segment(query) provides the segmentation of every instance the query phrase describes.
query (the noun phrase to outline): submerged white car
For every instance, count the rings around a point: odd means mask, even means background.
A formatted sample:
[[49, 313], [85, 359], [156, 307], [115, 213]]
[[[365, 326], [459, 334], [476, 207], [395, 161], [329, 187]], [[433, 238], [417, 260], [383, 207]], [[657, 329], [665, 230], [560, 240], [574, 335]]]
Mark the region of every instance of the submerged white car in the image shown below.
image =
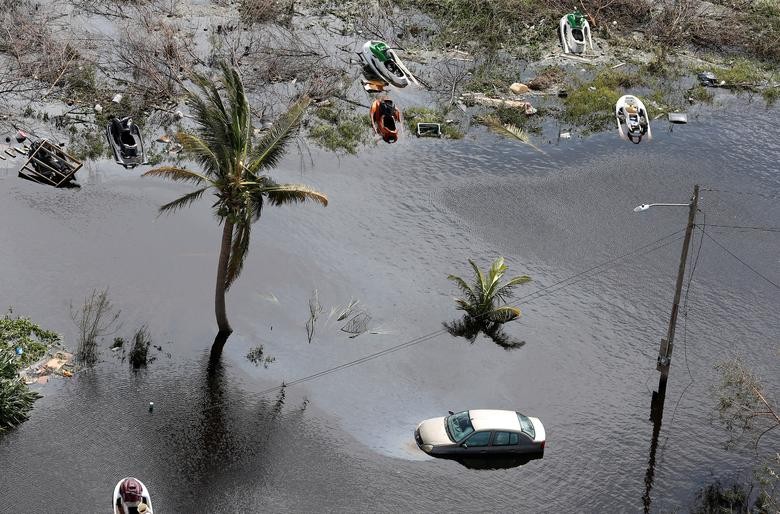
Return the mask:
[[483, 457], [525, 455], [532, 454], [541, 455], [544, 451], [546, 436], [544, 426], [538, 418], [526, 416], [516, 411], [500, 410], [470, 410], [426, 420], [419, 424], [415, 431], [415, 439], [419, 448], [432, 456], [455, 458], [477, 456]]

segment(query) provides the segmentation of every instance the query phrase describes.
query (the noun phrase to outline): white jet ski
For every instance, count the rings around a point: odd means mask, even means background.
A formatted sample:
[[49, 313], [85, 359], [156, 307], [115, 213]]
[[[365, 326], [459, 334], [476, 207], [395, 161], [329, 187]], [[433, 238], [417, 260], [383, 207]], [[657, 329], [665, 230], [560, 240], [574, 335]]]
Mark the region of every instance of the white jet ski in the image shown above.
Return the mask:
[[649, 115], [642, 101], [636, 97], [631, 95], [623, 95], [617, 102], [615, 108], [615, 114], [620, 136], [621, 138], [630, 140], [633, 144], [639, 144], [645, 135], [649, 141], [652, 137], [649, 122]]

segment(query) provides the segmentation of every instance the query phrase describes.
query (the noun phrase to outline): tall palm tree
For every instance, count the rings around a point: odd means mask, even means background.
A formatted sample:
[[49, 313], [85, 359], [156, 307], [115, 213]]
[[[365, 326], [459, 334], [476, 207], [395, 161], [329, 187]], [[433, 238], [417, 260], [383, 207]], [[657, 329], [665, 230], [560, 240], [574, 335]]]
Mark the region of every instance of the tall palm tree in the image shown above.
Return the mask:
[[518, 307], [497, 304], [504, 303], [512, 298], [515, 286], [527, 283], [532, 279], [528, 275], [515, 276], [502, 285], [501, 280], [508, 268], [504, 263], [503, 257], [498, 257], [492, 264], [487, 274], [483, 274], [479, 268], [472, 260], [468, 261], [474, 272], [474, 276], [470, 285], [464, 278], [449, 274], [448, 279], [454, 281], [464, 296], [456, 299], [457, 309], [465, 312], [464, 319], [457, 321], [443, 324], [453, 335], [466, 337], [473, 343], [478, 333], [482, 332], [498, 344], [507, 349], [518, 347], [525, 343], [513, 341], [501, 331], [501, 325], [519, 317], [521, 312]]
[[146, 172], [143, 176], [153, 176], [195, 184], [198, 189], [160, 207], [160, 212], [174, 212], [195, 202], [209, 190], [217, 197], [212, 207], [223, 228], [217, 271], [215, 295], [215, 311], [219, 332], [214, 346], [223, 345], [232, 330], [228, 320], [225, 305], [225, 294], [241, 272], [249, 247], [251, 224], [259, 220], [264, 204], [275, 206], [312, 200], [326, 206], [328, 202], [326, 195], [302, 184], [279, 184], [263, 173], [279, 164], [287, 144], [298, 127], [310, 100], [306, 96], [296, 102], [277, 120], [272, 129], [260, 137], [258, 144], [253, 147], [250, 109], [241, 78], [236, 70], [223, 63], [221, 80], [217, 83], [197, 74], [193, 80], [201, 94], [187, 92], [196, 126], [194, 132], [180, 132], [177, 136], [187, 155], [200, 165], [202, 173], [174, 166], [162, 166]]

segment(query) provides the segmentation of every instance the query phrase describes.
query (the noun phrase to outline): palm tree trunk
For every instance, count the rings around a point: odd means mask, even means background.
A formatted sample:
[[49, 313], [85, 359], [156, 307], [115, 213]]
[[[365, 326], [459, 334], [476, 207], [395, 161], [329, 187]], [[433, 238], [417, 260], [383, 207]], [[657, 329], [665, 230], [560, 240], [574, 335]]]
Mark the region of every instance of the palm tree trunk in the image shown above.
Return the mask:
[[219, 333], [224, 336], [224, 340], [233, 332], [227, 317], [225, 304], [226, 284], [227, 271], [230, 255], [234, 224], [226, 218], [224, 222], [223, 232], [218, 265], [217, 274], [215, 296], [215, 310]]

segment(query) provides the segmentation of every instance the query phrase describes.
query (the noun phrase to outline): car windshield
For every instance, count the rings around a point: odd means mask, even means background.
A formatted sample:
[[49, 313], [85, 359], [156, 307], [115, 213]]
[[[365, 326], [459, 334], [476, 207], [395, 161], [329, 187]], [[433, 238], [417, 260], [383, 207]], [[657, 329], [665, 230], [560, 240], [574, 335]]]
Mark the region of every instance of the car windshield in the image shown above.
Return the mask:
[[529, 435], [532, 439], [535, 438], [535, 432], [533, 424], [529, 418], [523, 414], [517, 413], [517, 415], [522, 431]]
[[448, 434], [453, 441], [459, 442], [472, 433], [474, 430], [469, 417], [468, 410], [448, 416], [445, 420]]

